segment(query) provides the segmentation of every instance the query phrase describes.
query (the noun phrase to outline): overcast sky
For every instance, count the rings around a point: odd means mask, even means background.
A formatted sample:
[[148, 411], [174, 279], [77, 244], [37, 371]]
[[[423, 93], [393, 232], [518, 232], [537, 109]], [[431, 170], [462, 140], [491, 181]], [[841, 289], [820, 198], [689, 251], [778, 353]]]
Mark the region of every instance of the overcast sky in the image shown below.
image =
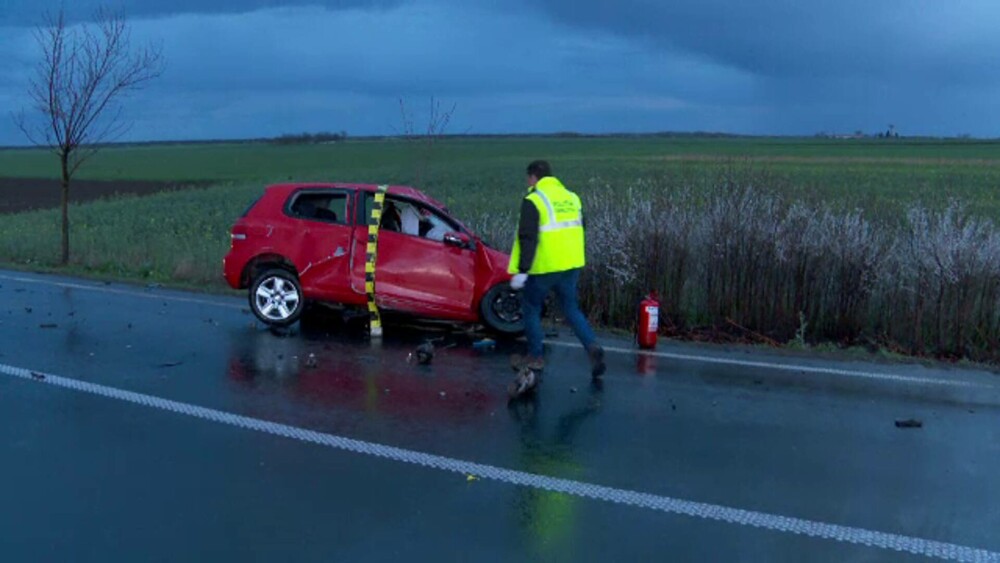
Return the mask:
[[[995, 0], [786, 0], [762, 2], [735, 0], [553, 0], [497, 2], [482, 0], [317, 0], [313, 1], [223, 0], [117, 0], [133, 25], [133, 40], [161, 44], [167, 67], [163, 76], [125, 102], [126, 115], [136, 123], [125, 140], [246, 138], [307, 131], [345, 131], [353, 135], [391, 134], [400, 129], [399, 98], [405, 98], [419, 124], [431, 96], [456, 107], [449, 132], [599, 132], [710, 131], [756, 134], [803, 134], [883, 130], [892, 122], [902, 134], [1000, 136], [1000, 3]], [[24, 143], [9, 114], [30, 104], [24, 93], [40, 52], [31, 34], [46, 9], [59, 8], [56, 0], [0, 0], [0, 145]], [[99, 0], [65, 1], [73, 22], [86, 22]]]

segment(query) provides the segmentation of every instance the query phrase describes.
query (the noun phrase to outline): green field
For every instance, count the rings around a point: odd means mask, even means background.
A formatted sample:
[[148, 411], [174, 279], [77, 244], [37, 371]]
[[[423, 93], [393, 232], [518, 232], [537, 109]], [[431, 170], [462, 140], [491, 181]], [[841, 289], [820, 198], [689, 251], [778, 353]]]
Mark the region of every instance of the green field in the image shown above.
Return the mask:
[[[726, 169], [750, 167], [769, 175], [768, 188], [811, 201], [827, 201], [869, 210], [894, 209], [918, 201], [934, 207], [954, 197], [968, 204], [973, 211], [989, 216], [1000, 216], [1000, 142], [902, 140], [594, 138], [529, 138], [525, 139], [449, 139], [438, 141], [429, 152], [422, 141], [357, 141], [320, 145], [281, 146], [262, 144], [140, 146], [106, 149], [80, 170], [79, 179], [247, 182], [263, 183], [290, 180], [318, 180], [413, 183], [459, 208], [468, 203], [464, 195], [482, 190], [518, 190], [525, 163], [535, 158], [551, 159], [559, 175], [578, 187], [593, 182], [618, 186], [639, 178], [660, 177], [672, 184], [696, 186], [713, 181]], [[57, 177], [54, 158], [44, 151], [0, 150], [0, 177]]]
[[[427, 191], [502, 250], [508, 249], [527, 162], [540, 157], [551, 161], [558, 176], [583, 195], [589, 210], [592, 272], [582, 288], [591, 316], [610, 326], [628, 326], [634, 296], [652, 287], [669, 296], [670, 321], [682, 327], [733, 321], [781, 339], [870, 339], [903, 343], [902, 348], [963, 356], [971, 350], [996, 350], [1000, 344], [1000, 315], [992, 263], [1000, 263], [1000, 239], [991, 221], [1000, 214], [1000, 142], [921, 140], [641, 138], [449, 138], [430, 145], [424, 140], [361, 140], [319, 145], [226, 144], [130, 146], [104, 149], [80, 171], [78, 179], [210, 182], [209, 188], [81, 204], [72, 210], [73, 270], [135, 280], [193, 284], [220, 290], [219, 263], [227, 248], [229, 224], [268, 183], [292, 180], [411, 184]], [[31, 267], [53, 266], [58, 255], [58, 217], [53, 210], [4, 216], [0, 223], [0, 262]], [[55, 178], [56, 158], [40, 150], [0, 150], [0, 178]], [[933, 271], [943, 258], [918, 256], [918, 250], [951, 253], [945, 262], [966, 264], [967, 272]], [[912, 208], [926, 209], [931, 226], [916, 230], [906, 212]], [[951, 309], [964, 315], [937, 322], [932, 316]], [[939, 297], [935, 304], [919, 298], [922, 291]], [[913, 282], [893, 281], [896, 274], [911, 276]], [[913, 333], [911, 311], [922, 321]], [[939, 212], [955, 202], [950, 216]], [[720, 255], [719, 244], [734, 245]], [[835, 282], [826, 272], [840, 272]]]
[[[648, 138], [579, 138], [445, 139], [436, 142], [432, 159], [474, 168], [491, 167], [541, 157], [570, 166], [619, 164], [661, 167], [666, 159], [701, 159], [718, 160], [751, 158], [772, 164], [777, 170], [796, 173], [817, 172], [816, 178], [840, 168], [840, 162], [795, 162], [795, 159], [855, 159], [883, 161], [848, 163], [850, 168], [873, 166], [891, 172], [910, 167], [963, 170], [969, 166], [982, 169], [1000, 166], [1000, 142], [945, 140], [837, 140], [798, 138], [700, 139]], [[327, 178], [330, 174], [367, 172], [392, 175], [408, 172], [406, 168], [423, 145], [421, 141], [375, 140], [315, 145], [227, 144], [199, 145], [154, 145], [106, 149], [80, 172], [79, 178], [102, 179], [196, 180], [250, 180], [296, 178]], [[57, 177], [51, 156], [40, 150], [0, 150], [0, 177]]]

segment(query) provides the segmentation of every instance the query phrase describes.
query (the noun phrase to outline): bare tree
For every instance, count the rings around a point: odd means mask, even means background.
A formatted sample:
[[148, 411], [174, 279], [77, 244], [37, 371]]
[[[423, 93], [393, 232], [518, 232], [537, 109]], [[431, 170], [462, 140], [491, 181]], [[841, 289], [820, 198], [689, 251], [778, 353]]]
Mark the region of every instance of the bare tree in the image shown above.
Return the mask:
[[453, 115], [457, 107], [457, 103], [452, 103], [451, 107], [443, 108], [441, 101], [431, 96], [426, 128], [420, 132], [415, 125], [413, 114], [409, 111], [403, 98], [399, 98], [399, 102], [401, 121], [401, 128], [395, 129], [398, 135], [413, 144], [413, 157], [415, 161], [413, 165], [413, 171], [415, 182], [418, 186], [425, 175], [433, 155], [435, 144], [443, 138]]
[[132, 125], [123, 119], [119, 98], [162, 74], [163, 64], [161, 49], [151, 46], [132, 48], [130, 29], [123, 14], [100, 9], [93, 24], [67, 25], [62, 8], [55, 15], [48, 15], [43, 25], [36, 30], [35, 39], [42, 53], [28, 90], [33, 110], [30, 116], [22, 109], [15, 117], [16, 124], [34, 145], [50, 147], [59, 158], [61, 169], [61, 262], [64, 266], [69, 260], [69, 223], [68, 210], [69, 188], [72, 177], [81, 165], [98, 151], [100, 144], [116, 140]]
[[397, 134], [408, 140], [422, 139], [428, 144], [432, 144], [443, 136], [457, 107], [457, 103], [453, 103], [449, 108], [442, 108], [442, 103], [431, 95], [426, 129], [423, 133], [417, 131], [411, 110], [409, 111], [403, 98], [398, 99], [401, 116], [401, 128], [396, 130]]

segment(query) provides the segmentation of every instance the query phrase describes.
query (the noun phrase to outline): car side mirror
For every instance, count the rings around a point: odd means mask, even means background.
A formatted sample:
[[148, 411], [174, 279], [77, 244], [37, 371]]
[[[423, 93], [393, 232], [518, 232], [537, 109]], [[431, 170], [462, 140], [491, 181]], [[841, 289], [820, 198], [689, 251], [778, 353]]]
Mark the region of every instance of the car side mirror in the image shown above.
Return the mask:
[[449, 232], [443, 235], [443, 242], [448, 245], [460, 248], [467, 248], [470, 244], [470, 237], [464, 233], [456, 232]]

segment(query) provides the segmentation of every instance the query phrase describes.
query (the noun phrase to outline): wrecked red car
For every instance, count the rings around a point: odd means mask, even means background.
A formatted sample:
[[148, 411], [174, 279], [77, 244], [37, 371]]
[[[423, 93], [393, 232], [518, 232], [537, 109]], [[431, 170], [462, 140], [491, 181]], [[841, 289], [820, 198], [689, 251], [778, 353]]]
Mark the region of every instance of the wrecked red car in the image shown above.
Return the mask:
[[[224, 277], [232, 288], [248, 290], [250, 308], [261, 321], [274, 326], [289, 326], [298, 320], [308, 304], [313, 303], [363, 309], [367, 307], [366, 268], [369, 218], [377, 189], [375, 185], [331, 183], [292, 183], [269, 186], [261, 197], [234, 224], [231, 231], [231, 247], [223, 262]], [[446, 207], [412, 187], [390, 186], [386, 192], [380, 224], [375, 270], [375, 304], [382, 310], [425, 319], [482, 324], [500, 334], [516, 334], [523, 330], [519, 293], [510, 290], [507, 269], [510, 256], [491, 248], [447, 211]]]

